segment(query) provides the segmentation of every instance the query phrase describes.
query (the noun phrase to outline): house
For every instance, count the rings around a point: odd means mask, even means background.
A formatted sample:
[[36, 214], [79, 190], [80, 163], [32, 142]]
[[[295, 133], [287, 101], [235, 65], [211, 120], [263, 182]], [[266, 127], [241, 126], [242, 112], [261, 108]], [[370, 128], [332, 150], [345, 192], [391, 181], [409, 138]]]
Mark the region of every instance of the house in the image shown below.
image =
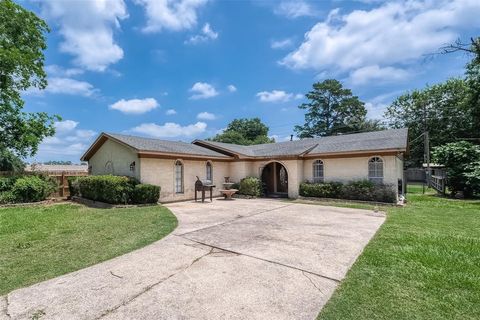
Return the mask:
[[403, 171], [403, 157], [408, 148], [408, 129], [394, 129], [382, 131], [359, 133], [248, 146], [239, 145], [202, 140], [196, 140], [191, 143], [153, 139], [119, 134], [103, 133], [99, 136], [81, 158], [82, 161], [88, 161], [90, 174], [108, 174], [132, 176], [143, 182], [161, 186], [160, 200], [164, 202], [193, 199], [196, 176], [213, 182], [217, 187], [214, 192], [218, 195], [225, 177], [230, 177], [231, 181], [237, 182], [248, 176], [253, 176], [263, 179], [268, 194], [283, 195], [293, 198], [298, 196], [300, 183], [304, 181], [320, 182], [325, 181], [348, 181], [366, 179], [391, 185], [400, 194], [404, 190]]

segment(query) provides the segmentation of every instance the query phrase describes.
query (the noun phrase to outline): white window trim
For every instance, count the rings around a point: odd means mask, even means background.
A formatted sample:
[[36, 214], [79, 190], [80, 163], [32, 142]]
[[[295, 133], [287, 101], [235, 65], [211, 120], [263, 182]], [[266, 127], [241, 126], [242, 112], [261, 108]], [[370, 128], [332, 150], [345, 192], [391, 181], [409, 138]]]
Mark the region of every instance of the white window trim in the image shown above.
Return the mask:
[[[315, 183], [323, 183], [325, 180], [325, 162], [321, 159], [317, 159], [312, 162], [312, 181]], [[315, 177], [315, 168], [317, 164], [320, 160], [322, 168], [322, 176], [320, 177]]]
[[[206, 175], [206, 179], [211, 181], [213, 184], [213, 165], [212, 161], [208, 160], [207, 160], [205, 165]], [[211, 176], [209, 180], [208, 174], [208, 168], [210, 165], [210, 174]]]
[[[181, 159], [177, 159], [174, 163], [174, 188], [175, 194], [184, 194], [185, 187], [184, 183], [185, 167], [184, 163]], [[177, 192], [177, 163], [180, 162], [181, 164], [181, 182], [180, 180], [181, 186], [181, 191]]]
[[[367, 176], [368, 180], [373, 182], [376, 183], [382, 183], [384, 182], [385, 172], [385, 160], [380, 156], [371, 156], [373, 157], [369, 157], [367, 163]], [[381, 177], [379, 176], [370, 177], [370, 164], [372, 159], [375, 159], [373, 158], [377, 158], [381, 160], [382, 166], [382, 173]]]

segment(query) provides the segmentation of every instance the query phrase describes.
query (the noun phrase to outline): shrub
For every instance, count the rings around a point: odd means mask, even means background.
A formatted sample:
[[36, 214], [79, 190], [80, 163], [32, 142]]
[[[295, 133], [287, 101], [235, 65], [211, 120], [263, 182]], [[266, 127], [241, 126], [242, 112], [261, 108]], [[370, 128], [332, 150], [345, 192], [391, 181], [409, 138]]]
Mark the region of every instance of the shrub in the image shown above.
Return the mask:
[[79, 191], [82, 197], [96, 201], [106, 202], [112, 204], [125, 204], [131, 202], [131, 197], [134, 186], [139, 183], [134, 179], [124, 176], [102, 175], [96, 176], [87, 176], [78, 178], [78, 183]]
[[2, 176], [1, 178], [0, 176], [0, 192], [9, 191], [11, 190], [15, 182], [18, 178], [18, 176], [5, 176], [7, 177]]
[[362, 180], [358, 181], [354, 181], [344, 184], [337, 182], [315, 183], [301, 183], [299, 192], [301, 196], [310, 197], [331, 198], [335, 198], [351, 200], [371, 201], [392, 203], [396, 202], [396, 194], [394, 189], [390, 185], [382, 184], [376, 184], [368, 180]]
[[255, 177], [248, 177], [241, 180], [239, 186], [239, 193], [245, 195], [253, 196], [258, 197], [262, 195], [262, 183], [260, 179]]
[[0, 192], [0, 204], [4, 204], [15, 203], [16, 201], [16, 199], [14, 195], [11, 191], [2, 191], [4, 192]]
[[79, 177], [68, 177], [68, 179], [67, 180], [69, 189], [70, 197], [77, 196], [81, 195], [80, 194], [79, 183]]
[[56, 187], [56, 183], [51, 179], [49, 177], [33, 175], [28, 176], [18, 177], [12, 187], [11, 192], [15, 198], [15, 202], [35, 202], [45, 200], [49, 195], [55, 191]]
[[326, 183], [302, 183], [300, 186], [300, 195], [308, 197], [319, 197], [332, 198], [336, 198], [340, 197], [341, 192], [342, 188], [342, 184], [338, 182], [328, 182]]
[[160, 187], [155, 185], [147, 184], [137, 184], [134, 188], [132, 194], [132, 202], [135, 203], [145, 204], [148, 203], [157, 203], [159, 199], [160, 193]]

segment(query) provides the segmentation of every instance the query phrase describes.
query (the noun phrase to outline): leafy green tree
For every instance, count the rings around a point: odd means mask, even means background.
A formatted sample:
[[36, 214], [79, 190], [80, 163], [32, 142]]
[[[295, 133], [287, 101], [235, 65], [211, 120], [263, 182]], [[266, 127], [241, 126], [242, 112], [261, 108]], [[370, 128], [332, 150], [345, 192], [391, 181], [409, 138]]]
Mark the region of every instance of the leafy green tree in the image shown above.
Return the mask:
[[48, 165], [72, 165], [72, 161], [53, 160], [49, 160], [51, 161], [44, 162], [43, 164]]
[[[310, 101], [300, 105], [299, 108], [308, 111], [305, 115], [305, 124], [301, 126], [295, 126], [295, 131], [300, 138], [326, 136], [334, 134], [360, 131], [365, 125], [367, 111], [364, 104], [358, 97], [353, 95], [350, 89], [343, 88], [343, 85], [338, 80], [332, 79], [329, 79], [313, 84], [313, 90], [307, 93], [306, 98]], [[369, 130], [374, 122], [369, 122]]]
[[472, 60], [467, 64], [466, 69], [466, 79], [469, 90], [469, 93], [466, 101], [471, 119], [470, 126], [471, 124], [470, 136], [473, 138], [480, 138], [480, 36], [475, 39], [471, 39], [470, 51], [473, 55]]
[[25, 163], [17, 156], [8, 150], [0, 150], [0, 171], [10, 171], [17, 172], [22, 171], [25, 167]]
[[463, 192], [465, 197], [470, 197], [476, 193], [480, 193], [480, 146], [464, 141], [460, 141], [458, 142], [450, 143], [434, 148], [432, 155], [433, 160], [437, 163], [445, 165], [447, 172], [447, 186], [453, 195], [460, 191]]
[[465, 103], [465, 99], [468, 94], [469, 89], [464, 80], [460, 79], [450, 79], [443, 83], [427, 87], [421, 90], [414, 90], [400, 96], [394, 100], [385, 113], [385, 117], [389, 122], [392, 127], [397, 128], [409, 127], [409, 140], [414, 142], [410, 144], [410, 157], [409, 162], [413, 164], [418, 165], [423, 162], [424, 148], [423, 139], [417, 139], [426, 129], [429, 133], [430, 143], [431, 147], [439, 146], [447, 143], [456, 141], [459, 138], [466, 137], [470, 128], [471, 117], [468, 111]]
[[242, 145], [251, 145], [258, 144], [275, 142], [274, 139], [269, 138], [268, 135], [269, 128], [258, 118], [254, 118], [250, 119], [246, 118], [236, 119], [229, 123], [226, 129], [222, 132], [209, 140], [220, 142], [237, 144]]
[[50, 116], [43, 112], [29, 113], [22, 111], [24, 104], [20, 93], [30, 88], [44, 89], [47, 84], [46, 75], [44, 71], [44, 56], [43, 52], [46, 48], [45, 33], [49, 31], [47, 24], [33, 13], [27, 10], [10, 0], [0, 0], [0, 149], [2, 153], [7, 151], [21, 157], [31, 156], [35, 154], [43, 138], [54, 134], [54, 121], [60, 118]]

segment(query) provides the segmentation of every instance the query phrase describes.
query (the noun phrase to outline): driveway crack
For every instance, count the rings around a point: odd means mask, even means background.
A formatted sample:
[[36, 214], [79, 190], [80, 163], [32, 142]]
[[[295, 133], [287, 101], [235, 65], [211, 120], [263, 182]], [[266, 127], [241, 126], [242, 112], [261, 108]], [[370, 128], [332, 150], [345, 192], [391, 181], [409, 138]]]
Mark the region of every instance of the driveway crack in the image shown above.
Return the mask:
[[228, 224], [239, 221], [239, 220], [248, 218], [256, 216], [260, 214], [266, 213], [294, 205], [295, 204], [287, 204], [282, 206], [271, 209], [264, 210], [250, 215], [241, 216], [241, 217], [236, 216], [236, 217], [230, 220], [219, 223], [202, 228], [190, 231], [180, 234], [174, 234], [174, 235], [182, 237], [188, 234], [196, 232], [201, 231], [220, 226]]
[[302, 271], [302, 273], [309, 281], [317, 290], [323, 294], [323, 292], [315, 283], [306, 273], [305, 271]]
[[178, 274], [183, 272], [187, 270], [202, 259], [207, 256], [213, 253], [214, 249], [215, 248], [211, 248], [210, 251], [196, 258], [187, 266], [174, 273], [171, 274], [150, 285], [147, 286], [142, 290], [128, 299], [117, 305], [112, 308], [108, 309], [98, 317], [94, 319], [100, 319], [112, 313], [121, 307], [127, 305], [142, 295], [148, 292], [157, 286]]

